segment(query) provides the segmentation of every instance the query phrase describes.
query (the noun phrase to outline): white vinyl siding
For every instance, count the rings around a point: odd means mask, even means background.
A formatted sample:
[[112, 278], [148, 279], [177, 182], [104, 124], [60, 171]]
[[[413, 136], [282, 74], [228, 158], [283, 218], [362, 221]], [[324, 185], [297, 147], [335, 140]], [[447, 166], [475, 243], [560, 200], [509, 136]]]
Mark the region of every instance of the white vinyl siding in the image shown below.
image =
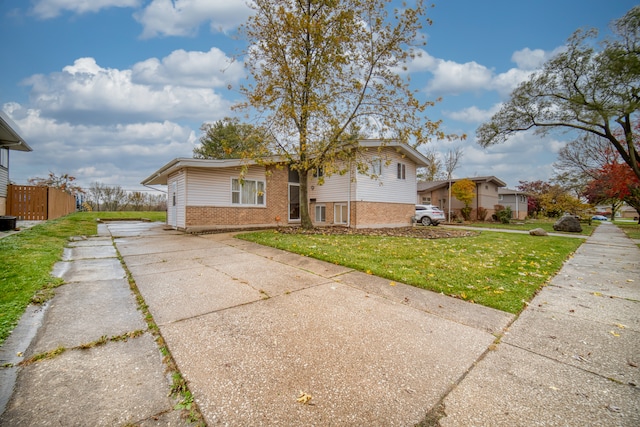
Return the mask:
[[[187, 170], [189, 186], [189, 192], [187, 196], [187, 205], [192, 206], [213, 206], [224, 207], [239, 206], [232, 203], [232, 179], [239, 179], [241, 168], [221, 168], [214, 171], [203, 169], [191, 168]], [[266, 180], [264, 167], [260, 166], [251, 166], [245, 175], [245, 179], [249, 181], [259, 181], [265, 183], [266, 189]], [[266, 204], [266, 193], [264, 201]]]
[[[338, 200], [348, 200], [349, 182], [349, 173], [342, 175], [336, 174], [329, 176], [325, 176], [323, 185], [319, 185], [317, 178], [310, 177], [309, 182], [309, 197], [316, 200], [317, 203], [323, 203], [332, 202]], [[352, 198], [355, 192], [356, 183], [351, 183]]]
[[[379, 179], [373, 179], [364, 175], [358, 175], [357, 189], [355, 194], [353, 200], [359, 201], [415, 204], [417, 189], [416, 167], [414, 162], [402, 157], [394, 150], [390, 148], [385, 150], [379, 155], [375, 155], [382, 157], [382, 172]], [[404, 165], [405, 179], [398, 179], [397, 175], [399, 162]]]
[[0, 197], [7, 197], [8, 193], [7, 188], [9, 181], [9, 150], [5, 148], [0, 148]]
[[[387, 148], [380, 153], [376, 152], [369, 154], [370, 160], [363, 159], [363, 161], [373, 163], [377, 160], [381, 161], [381, 172], [378, 178], [374, 179], [369, 176], [355, 172], [355, 167], [351, 174], [347, 173], [343, 175], [336, 174], [324, 177], [324, 185], [318, 185], [318, 181], [310, 173], [309, 182], [309, 198], [316, 199], [316, 203], [325, 203], [349, 200], [353, 202], [359, 201], [415, 204], [417, 191], [416, 168], [414, 162], [402, 157], [392, 148]], [[397, 179], [397, 168], [398, 162], [405, 166], [402, 169], [405, 175], [405, 179]], [[354, 182], [348, 182], [352, 177]], [[349, 187], [352, 191], [349, 197]]]

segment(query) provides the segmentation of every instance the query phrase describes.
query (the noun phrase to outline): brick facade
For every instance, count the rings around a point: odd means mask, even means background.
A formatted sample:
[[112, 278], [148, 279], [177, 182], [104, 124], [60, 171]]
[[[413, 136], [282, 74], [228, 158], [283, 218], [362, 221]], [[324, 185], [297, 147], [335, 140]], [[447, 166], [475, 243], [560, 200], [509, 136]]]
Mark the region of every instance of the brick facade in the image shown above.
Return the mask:
[[234, 228], [268, 227], [286, 224], [288, 204], [288, 174], [285, 168], [270, 167], [267, 171], [265, 192], [266, 196], [266, 207], [250, 207], [246, 206], [238, 207], [194, 206], [186, 206], [186, 231], [202, 231], [207, 229]]
[[395, 227], [408, 226], [412, 223], [411, 219], [415, 214], [415, 204], [367, 202], [352, 202], [351, 217], [353, 225], [357, 228]]

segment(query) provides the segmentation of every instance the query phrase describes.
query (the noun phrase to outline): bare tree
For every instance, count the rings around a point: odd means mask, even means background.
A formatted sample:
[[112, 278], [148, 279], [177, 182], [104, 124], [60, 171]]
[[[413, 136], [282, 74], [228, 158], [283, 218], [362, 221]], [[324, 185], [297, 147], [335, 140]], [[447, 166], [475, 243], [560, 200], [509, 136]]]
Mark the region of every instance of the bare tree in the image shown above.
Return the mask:
[[451, 222], [451, 192], [452, 182], [453, 173], [458, 166], [461, 159], [463, 155], [463, 150], [459, 147], [455, 147], [457, 148], [450, 149], [445, 156], [444, 165], [447, 176], [447, 180], [449, 181], [448, 190], [448, 222]]
[[104, 196], [103, 192], [104, 188], [104, 185], [98, 182], [93, 182], [90, 186], [88, 190], [88, 197], [87, 202], [93, 210], [97, 211], [101, 211], [101, 205]]

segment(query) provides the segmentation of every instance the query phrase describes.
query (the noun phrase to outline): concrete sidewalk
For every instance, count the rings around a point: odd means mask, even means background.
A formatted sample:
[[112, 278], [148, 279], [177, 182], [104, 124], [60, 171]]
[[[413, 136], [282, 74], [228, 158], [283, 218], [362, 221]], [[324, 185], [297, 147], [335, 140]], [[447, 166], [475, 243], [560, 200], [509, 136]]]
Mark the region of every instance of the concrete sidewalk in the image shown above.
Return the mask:
[[[159, 328], [208, 425], [416, 425], [468, 426], [475, 425], [640, 425], [639, 365], [640, 250], [615, 227], [603, 224], [513, 324], [509, 314], [367, 275], [341, 267], [220, 235], [193, 236], [164, 230], [162, 224], [116, 222], [99, 225], [99, 236], [74, 243], [54, 272], [66, 281], [43, 314], [27, 313], [20, 324], [33, 326], [14, 333], [0, 350], [2, 364], [15, 364], [26, 357], [64, 347], [61, 355], [19, 368], [15, 390], [0, 419], [0, 425], [187, 425], [168, 396], [170, 384], [157, 346], [146, 327], [111, 242], [115, 244]], [[107, 337], [129, 337], [134, 337], [84, 349], [83, 345]], [[29, 333], [42, 322], [29, 349], [19, 350], [31, 341]], [[2, 375], [13, 372], [17, 369], [5, 365]], [[506, 330], [499, 345], [494, 342]]]
[[522, 426], [533, 425], [558, 426], [640, 426], [640, 249], [614, 225], [603, 222], [564, 266], [557, 276], [531, 302], [529, 306], [507, 330], [499, 345], [480, 360], [465, 378], [444, 400], [445, 417], [440, 420], [441, 426]]

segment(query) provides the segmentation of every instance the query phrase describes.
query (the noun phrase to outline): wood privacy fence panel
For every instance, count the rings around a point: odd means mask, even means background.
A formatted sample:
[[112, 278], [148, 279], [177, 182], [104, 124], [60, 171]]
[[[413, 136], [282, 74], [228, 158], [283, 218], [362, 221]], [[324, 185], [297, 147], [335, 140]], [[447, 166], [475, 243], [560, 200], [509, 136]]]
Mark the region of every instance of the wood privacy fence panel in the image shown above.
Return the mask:
[[76, 211], [76, 201], [74, 196], [55, 188], [49, 187], [8, 185], [7, 211], [7, 215], [18, 217], [19, 220], [41, 220], [54, 219]]

